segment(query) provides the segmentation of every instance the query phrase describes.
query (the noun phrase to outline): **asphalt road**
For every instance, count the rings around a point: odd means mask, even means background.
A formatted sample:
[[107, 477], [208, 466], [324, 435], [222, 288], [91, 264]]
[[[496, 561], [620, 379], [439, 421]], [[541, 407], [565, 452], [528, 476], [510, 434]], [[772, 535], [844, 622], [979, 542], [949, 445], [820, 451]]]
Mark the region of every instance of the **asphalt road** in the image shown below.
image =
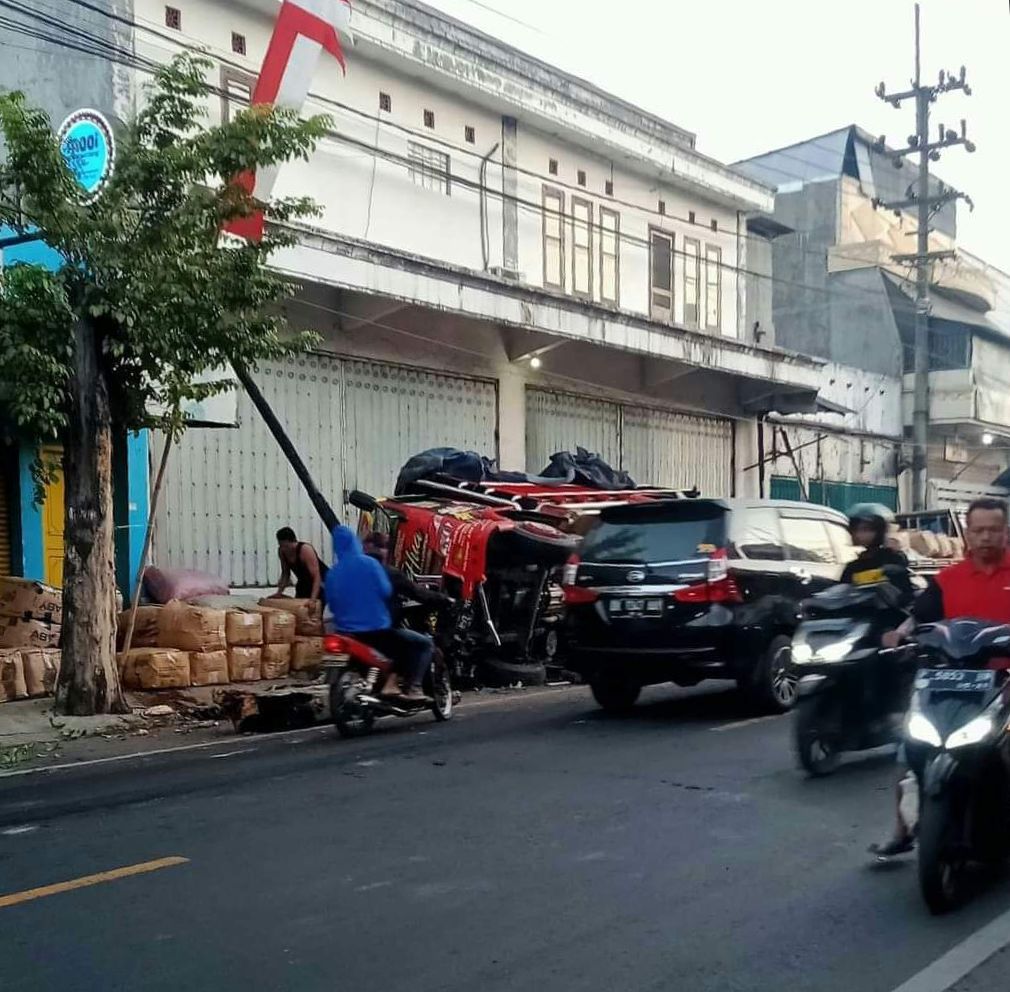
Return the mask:
[[[1010, 907], [1010, 879], [988, 887], [952, 917], [931, 919], [919, 899], [912, 860], [884, 872], [871, 867], [865, 846], [887, 829], [895, 765], [886, 755], [851, 761], [830, 780], [807, 781], [794, 769], [784, 719], [751, 720], [733, 693], [703, 688], [652, 691], [630, 719], [608, 718], [597, 711], [585, 689], [570, 689], [466, 702], [452, 723], [384, 723], [366, 740], [344, 743], [325, 731], [236, 740], [174, 754], [0, 779], [0, 990], [382, 990], [386, 992], [602, 992], [779, 990], [798, 992], [890, 992]], [[171, 857], [187, 860], [53, 894], [28, 890]]]

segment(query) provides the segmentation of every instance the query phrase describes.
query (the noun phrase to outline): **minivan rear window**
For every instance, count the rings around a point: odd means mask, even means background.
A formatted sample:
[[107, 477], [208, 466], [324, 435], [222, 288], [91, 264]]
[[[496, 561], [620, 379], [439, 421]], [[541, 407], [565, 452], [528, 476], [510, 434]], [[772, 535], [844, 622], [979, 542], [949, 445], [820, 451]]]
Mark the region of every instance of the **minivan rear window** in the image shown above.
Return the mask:
[[720, 508], [708, 507], [704, 513], [691, 512], [686, 519], [674, 519], [671, 515], [649, 514], [633, 517], [623, 514], [601, 519], [596, 527], [586, 536], [581, 553], [582, 561], [603, 564], [629, 564], [670, 562], [697, 559], [725, 546], [726, 526], [726, 515]]

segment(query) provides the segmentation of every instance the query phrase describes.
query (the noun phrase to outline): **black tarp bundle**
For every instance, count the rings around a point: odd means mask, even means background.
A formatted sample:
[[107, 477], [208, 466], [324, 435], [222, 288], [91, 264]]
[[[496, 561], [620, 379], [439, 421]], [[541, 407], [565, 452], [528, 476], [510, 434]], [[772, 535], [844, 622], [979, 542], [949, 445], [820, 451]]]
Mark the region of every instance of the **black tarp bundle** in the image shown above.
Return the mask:
[[474, 452], [445, 447], [430, 449], [411, 457], [400, 471], [394, 494], [401, 495], [413, 491], [417, 482], [422, 480], [439, 481], [451, 480], [471, 483], [516, 482], [543, 485], [571, 484], [604, 490], [635, 489], [635, 483], [626, 472], [615, 470], [599, 456], [580, 447], [574, 452], [558, 452], [551, 456], [549, 464], [540, 476], [500, 470], [494, 460]]

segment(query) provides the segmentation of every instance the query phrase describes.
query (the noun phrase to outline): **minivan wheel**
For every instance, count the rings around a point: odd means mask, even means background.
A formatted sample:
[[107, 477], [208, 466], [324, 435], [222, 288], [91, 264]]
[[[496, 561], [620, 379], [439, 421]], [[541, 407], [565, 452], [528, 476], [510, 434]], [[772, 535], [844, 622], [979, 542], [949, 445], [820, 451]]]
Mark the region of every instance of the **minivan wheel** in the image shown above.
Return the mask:
[[602, 675], [593, 679], [590, 684], [593, 697], [602, 709], [609, 713], [618, 714], [626, 714], [633, 708], [641, 692], [641, 686], [626, 679], [611, 675]]
[[751, 685], [751, 694], [755, 701], [762, 709], [772, 713], [782, 713], [794, 708], [797, 696], [797, 680], [791, 666], [791, 639], [784, 635], [778, 635], [771, 640], [760, 662], [756, 667]]

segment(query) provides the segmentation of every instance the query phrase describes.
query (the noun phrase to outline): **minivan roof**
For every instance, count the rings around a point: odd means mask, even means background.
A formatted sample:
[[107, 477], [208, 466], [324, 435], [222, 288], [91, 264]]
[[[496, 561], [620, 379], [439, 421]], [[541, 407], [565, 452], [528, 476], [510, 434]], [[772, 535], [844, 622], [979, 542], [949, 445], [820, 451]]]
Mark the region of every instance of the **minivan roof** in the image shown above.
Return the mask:
[[728, 498], [730, 499], [700, 497], [692, 499], [655, 500], [647, 503], [625, 504], [602, 510], [600, 517], [614, 519], [632, 519], [637, 516], [654, 516], [665, 511], [682, 510], [686, 511], [685, 516], [689, 515], [692, 507], [696, 509], [707, 506], [728, 511], [765, 508], [808, 512], [812, 511], [841, 523], [847, 523], [847, 518], [845, 514], [831, 507], [822, 504], [790, 500], [751, 498]]

